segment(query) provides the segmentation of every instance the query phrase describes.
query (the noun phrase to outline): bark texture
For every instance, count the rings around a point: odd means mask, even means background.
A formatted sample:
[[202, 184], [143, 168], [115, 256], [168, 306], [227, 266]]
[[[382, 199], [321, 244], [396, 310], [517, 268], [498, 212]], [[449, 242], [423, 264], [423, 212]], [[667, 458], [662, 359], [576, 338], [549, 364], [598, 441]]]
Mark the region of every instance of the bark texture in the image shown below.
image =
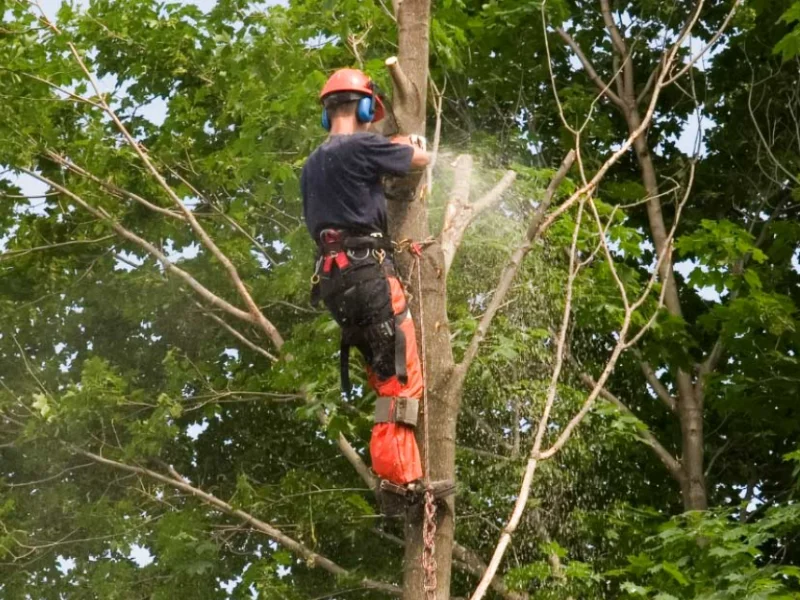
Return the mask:
[[[428, 461], [431, 479], [455, 479], [455, 444], [458, 401], [447, 393], [447, 383], [453, 364], [446, 310], [446, 284], [444, 254], [438, 240], [426, 248], [418, 264], [407, 254], [398, 256], [399, 267], [406, 278], [421, 351], [424, 355], [426, 387], [425, 410], [428, 424], [427, 443], [424, 427], [418, 427], [418, 439], [424, 462]], [[396, 4], [398, 28], [398, 61], [387, 61], [394, 87], [394, 112], [398, 127], [403, 134], [425, 134], [426, 118], [429, 40], [430, 0], [404, 0]], [[430, 236], [426, 205], [420, 197], [422, 172], [388, 183], [387, 188], [392, 235], [395, 240], [427, 240]], [[421, 514], [411, 514], [406, 524], [405, 533], [404, 600], [422, 600], [425, 596], [423, 584], [422, 555], [423, 546]], [[449, 600], [454, 534], [454, 500], [450, 497], [447, 510], [440, 510], [436, 539], [437, 581], [437, 600]]]

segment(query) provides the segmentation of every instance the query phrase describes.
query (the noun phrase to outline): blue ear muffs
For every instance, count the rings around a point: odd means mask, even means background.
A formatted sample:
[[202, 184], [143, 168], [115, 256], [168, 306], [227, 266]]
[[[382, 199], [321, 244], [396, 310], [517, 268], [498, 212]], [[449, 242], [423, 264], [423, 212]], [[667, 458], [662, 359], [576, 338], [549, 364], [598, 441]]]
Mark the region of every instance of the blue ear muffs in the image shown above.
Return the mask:
[[357, 111], [356, 115], [359, 122], [364, 123], [368, 123], [373, 121], [375, 113], [374, 106], [374, 96], [370, 94], [370, 96], [362, 98], [358, 101]]
[[[373, 121], [375, 116], [375, 90], [371, 81], [369, 87], [372, 92], [369, 96], [357, 97], [362, 93], [359, 91], [351, 94], [358, 100], [356, 115], [358, 121], [362, 123], [369, 123]], [[321, 125], [325, 130], [330, 131], [332, 124], [327, 110], [324, 106], [321, 117]]]

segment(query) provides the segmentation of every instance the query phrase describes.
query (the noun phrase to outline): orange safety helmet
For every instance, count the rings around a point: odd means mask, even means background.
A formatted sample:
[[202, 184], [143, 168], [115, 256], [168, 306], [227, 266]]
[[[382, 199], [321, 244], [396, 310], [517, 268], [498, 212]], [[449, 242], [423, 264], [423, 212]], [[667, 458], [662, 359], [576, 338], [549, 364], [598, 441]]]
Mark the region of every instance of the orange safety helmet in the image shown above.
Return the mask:
[[320, 99], [324, 101], [328, 95], [341, 92], [352, 92], [361, 94], [374, 100], [374, 115], [373, 122], [377, 122], [383, 119], [385, 115], [385, 109], [382, 101], [377, 92], [374, 82], [364, 73], [360, 70], [347, 68], [338, 70], [332, 74], [325, 84], [320, 94]]

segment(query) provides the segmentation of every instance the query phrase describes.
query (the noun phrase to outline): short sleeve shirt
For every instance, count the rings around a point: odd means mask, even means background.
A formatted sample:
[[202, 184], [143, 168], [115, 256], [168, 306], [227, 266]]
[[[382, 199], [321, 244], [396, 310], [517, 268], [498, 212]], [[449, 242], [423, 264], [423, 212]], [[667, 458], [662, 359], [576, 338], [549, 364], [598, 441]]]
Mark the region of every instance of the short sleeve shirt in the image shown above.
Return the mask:
[[373, 133], [360, 132], [349, 135], [333, 135], [310, 155], [303, 168], [301, 179], [304, 218], [308, 229], [314, 239], [318, 241], [320, 231], [326, 228], [340, 228], [359, 233], [388, 232], [387, 205], [381, 182], [382, 175], [403, 175], [409, 172], [414, 149], [407, 145], [391, 143], [387, 138]]

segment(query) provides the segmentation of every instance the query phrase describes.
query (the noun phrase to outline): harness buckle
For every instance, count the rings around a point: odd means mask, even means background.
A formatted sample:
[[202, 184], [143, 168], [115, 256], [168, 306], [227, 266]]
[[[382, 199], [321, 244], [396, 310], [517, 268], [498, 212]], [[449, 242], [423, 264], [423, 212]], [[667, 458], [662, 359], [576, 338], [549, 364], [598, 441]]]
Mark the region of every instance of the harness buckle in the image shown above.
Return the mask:
[[334, 229], [323, 229], [319, 234], [321, 242], [324, 244], [331, 245], [341, 242], [342, 238], [342, 232], [338, 230]]

